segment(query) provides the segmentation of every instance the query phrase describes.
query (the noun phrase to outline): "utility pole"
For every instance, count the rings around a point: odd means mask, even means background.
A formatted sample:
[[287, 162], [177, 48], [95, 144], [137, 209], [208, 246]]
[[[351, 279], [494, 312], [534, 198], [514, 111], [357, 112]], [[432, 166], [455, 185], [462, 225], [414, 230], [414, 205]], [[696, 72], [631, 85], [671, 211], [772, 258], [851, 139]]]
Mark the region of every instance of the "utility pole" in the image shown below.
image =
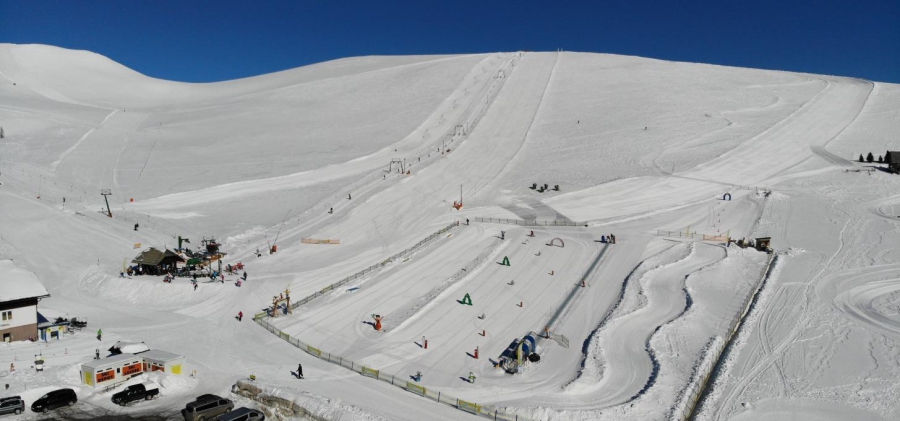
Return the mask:
[[112, 218], [112, 215], [110, 207], [108, 203], [108, 195], [111, 195], [111, 190], [109, 189], [102, 189], [101, 191], [101, 195], [103, 195], [107, 206], [108, 216], [108, 217]]

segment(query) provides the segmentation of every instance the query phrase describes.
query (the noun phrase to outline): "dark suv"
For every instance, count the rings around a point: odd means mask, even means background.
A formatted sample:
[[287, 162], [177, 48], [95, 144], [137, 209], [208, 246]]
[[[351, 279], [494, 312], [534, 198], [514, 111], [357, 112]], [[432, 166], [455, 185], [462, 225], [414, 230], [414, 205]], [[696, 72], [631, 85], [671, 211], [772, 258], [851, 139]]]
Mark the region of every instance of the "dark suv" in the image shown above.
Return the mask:
[[10, 397], [0, 398], [0, 415], [11, 414], [20, 414], [25, 410], [24, 402], [19, 395]]
[[188, 403], [181, 413], [186, 421], [195, 421], [212, 420], [217, 416], [233, 410], [235, 404], [230, 400], [216, 395], [206, 394], [198, 397], [195, 401]]
[[77, 397], [74, 390], [67, 388], [53, 391], [46, 394], [34, 402], [31, 406], [32, 411], [37, 412], [48, 412], [51, 410], [65, 406], [73, 406], [77, 401]]

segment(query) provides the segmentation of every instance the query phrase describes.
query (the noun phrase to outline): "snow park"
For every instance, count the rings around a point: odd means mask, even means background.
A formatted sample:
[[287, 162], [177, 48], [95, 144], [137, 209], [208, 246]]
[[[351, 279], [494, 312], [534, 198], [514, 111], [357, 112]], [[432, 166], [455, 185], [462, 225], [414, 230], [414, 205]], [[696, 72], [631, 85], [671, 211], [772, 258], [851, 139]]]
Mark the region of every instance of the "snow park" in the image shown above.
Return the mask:
[[[888, 420], [900, 418], [900, 104], [900, 86], [851, 78], [676, 62], [617, 55], [558, 51], [430, 56], [370, 56], [340, 59], [244, 79], [196, 84], [150, 78], [98, 54], [43, 45], [0, 44], [0, 300], [3, 311], [0, 379], [7, 402], [25, 403], [19, 419], [190, 419], [209, 406], [256, 409], [270, 419], [325, 420]], [[47, 416], [31, 405], [58, 388], [75, 391]]]

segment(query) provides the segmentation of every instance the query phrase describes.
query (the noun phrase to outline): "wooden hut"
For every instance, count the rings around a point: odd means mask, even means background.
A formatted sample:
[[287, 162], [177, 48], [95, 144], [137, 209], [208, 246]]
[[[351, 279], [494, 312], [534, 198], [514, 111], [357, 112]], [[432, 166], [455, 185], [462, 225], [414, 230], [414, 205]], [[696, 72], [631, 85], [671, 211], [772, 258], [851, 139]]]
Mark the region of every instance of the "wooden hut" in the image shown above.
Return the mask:
[[888, 166], [888, 171], [896, 174], [900, 173], [900, 151], [887, 151], [885, 158], [885, 162]]
[[131, 262], [141, 267], [142, 274], [159, 275], [175, 271], [177, 262], [183, 262], [186, 260], [170, 250], [161, 251], [151, 247], [151, 248], [142, 252]]
[[768, 251], [770, 248], [771, 237], [761, 237], [755, 239], [755, 246], [757, 250], [764, 251]]

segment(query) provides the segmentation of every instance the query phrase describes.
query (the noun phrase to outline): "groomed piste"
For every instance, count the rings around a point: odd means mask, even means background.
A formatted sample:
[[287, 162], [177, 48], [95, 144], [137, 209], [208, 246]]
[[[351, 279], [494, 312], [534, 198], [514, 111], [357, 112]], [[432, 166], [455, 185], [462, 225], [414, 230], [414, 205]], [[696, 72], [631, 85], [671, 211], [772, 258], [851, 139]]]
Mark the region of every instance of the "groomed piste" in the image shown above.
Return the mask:
[[[177, 410], [203, 393], [214, 393], [285, 418], [373, 420], [461, 420], [483, 418], [534, 420], [631, 420], [896, 419], [899, 415], [900, 292], [897, 283], [900, 178], [885, 164], [858, 162], [857, 155], [900, 148], [900, 87], [856, 79], [661, 61], [635, 57], [567, 52], [513, 52], [471, 55], [348, 58], [235, 81], [195, 85], [152, 79], [96, 54], [47, 46], [0, 44], [0, 272], [32, 271], [51, 295], [37, 304], [42, 317], [87, 319], [87, 328], [46, 341], [14, 340], [0, 348], [8, 392], [30, 402], [56, 387], [72, 387], [80, 398], [71, 415], [178, 417]], [[184, 374], [150, 373], [160, 384], [160, 399], [122, 408], [109, 401], [113, 390], [85, 386], [78, 367], [120, 340], [184, 355]], [[148, 264], [166, 270], [211, 263], [173, 277], [127, 273], [136, 255], [149, 248], [182, 252], [184, 262]], [[249, 399], [248, 384], [277, 399]], [[30, 366], [39, 354], [46, 364], [41, 372]]]

